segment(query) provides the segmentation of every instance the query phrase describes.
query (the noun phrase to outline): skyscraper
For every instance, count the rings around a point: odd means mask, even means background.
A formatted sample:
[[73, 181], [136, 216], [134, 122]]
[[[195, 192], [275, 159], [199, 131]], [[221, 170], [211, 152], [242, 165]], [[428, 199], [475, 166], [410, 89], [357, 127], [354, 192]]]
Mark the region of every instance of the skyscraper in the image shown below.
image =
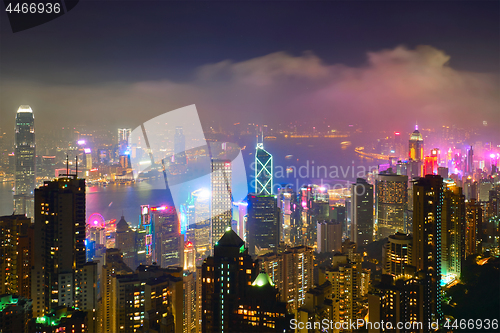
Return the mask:
[[0, 216], [0, 294], [14, 294], [27, 298], [31, 298], [31, 268], [33, 264], [33, 252], [34, 230], [31, 226], [31, 220], [23, 215]]
[[255, 193], [257, 194], [272, 195], [273, 191], [273, 158], [271, 154], [264, 149], [262, 134], [260, 136], [260, 141], [257, 143], [255, 157]]
[[472, 199], [466, 203], [466, 219], [465, 242], [465, 256], [467, 257], [471, 255], [480, 254], [482, 251], [482, 229], [483, 209], [480, 203], [477, 202], [476, 199]]
[[356, 183], [351, 185], [351, 194], [352, 200], [351, 211], [352, 209], [351, 218], [351, 239], [360, 246], [365, 245], [373, 241], [373, 185], [368, 184], [366, 180], [362, 178], [357, 178]]
[[232, 214], [232, 190], [231, 186], [232, 182], [232, 176], [231, 161], [225, 160], [219, 160], [213, 159], [211, 164], [212, 168], [211, 179], [211, 202], [210, 207], [211, 229], [211, 248], [213, 248], [215, 244], [224, 234], [227, 229], [231, 228]]
[[76, 287], [79, 283], [77, 274], [86, 262], [85, 243], [85, 210], [86, 206], [85, 189], [85, 180], [72, 175], [71, 178], [60, 178], [53, 181], [46, 181], [43, 186], [35, 190], [35, 227], [34, 264], [32, 272], [32, 288], [33, 310], [34, 316], [38, 317], [48, 313], [50, 309], [59, 306], [74, 306], [77, 293]]
[[342, 247], [342, 224], [339, 222], [331, 220], [333, 221], [328, 221], [318, 222], [317, 227], [317, 249], [318, 253], [326, 253], [335, 251], [340, 252]]
[[266, 195], [250, 194], [247, 196], [248, 206], [248, 221], [247, 219], [249, 252], [252, 255], [260, 255], [266, 252], [276, 252], [279, 245], [280, 234], [279, 215], [279, 210], [277, 206], [277, 198], [273, 195]]
[[421, 162], [424, 160], [424, 144], [422, 135], [418, 130], [418, 129], [417, 125], [415, 131], [411, 134], [409, 142], [409, 159]]
[[131, 128], [130, 130], [130, 128], [122, 128], [118, 129], [118, 144], [122, 144], [123, 142], [127, 147], [130, 143]]
[[424, 322], [442, 320], [443, 314], [441, 310], [441, 257], [442, 251], [441, 246], [443, 195], [443, 181], [441, 177], [436, 175], [427, 175], [423, 178], [418, 178], [413, 185], [413, 234], [412, 257], [412, 265], [416, 267], [417, 271], [421, 271], [425, 273], [426, 285], [425, 297]]
[[17, 214], [26, 215], [31, 218], [34, 216], [33, 208], [33, 196], [36, 185], [36, 171], [35, 160], [36, 154], [35, 147], [35, 138], [34, 115], [32, 109], [27, 105], [21, 105], [17, 111], [16, 117], [15, 136], [15, 180], [14, 209]]
[[388, 242], [384, 245], [382, 258], [383, 264], [382, 269], [382, 273], [390, 275], [397, 276], [404, 274], [403, 270], [405, 265], [411, 265], [412, 245], [412, 237], [403, 233], [397, 233], [394, 235], [390, 235], [388, 238]]
[[251, 258], [242, 239], [232, 230], [228, 230], [223, 235], [216, 243], [214, 249], [214, 255], [205, 259], [201, 269], [202, 279], [202, 312], [203, 316], [202, 325], [202, 332], [206, 333], [219, 332], [231, 332], [238, 309], [239, 302], [239, 298], [246, 298], [251, 290], [251, 285], [258, 274], [258, 263]]
[[471, 145], [469, 149], [467, 149], [466, 161], [465, 170], [465, 175], [471, 175], [474, 173], [473, 162], [473, 157], [474, 155], [473, 148]]
[[377, 233], [378, 239], [385, 238], [397, 232], [406, 232], [404, 221], [404, 213], [407, 208], [408, 196], [408, 176], [393, 174], [390, 168], [388, 171], [384, 171], [376, 176], [376, 205], [377, 227]]
[[446, 283], [456, 279], [460, 279], [462, 265], [465, 258], [465, 198], [462, 192], [462, 188], [457, 186], [453, 181], [445, 181], [444, 197], [442, 215], [442, 259], [441, 270], [442, 278]]

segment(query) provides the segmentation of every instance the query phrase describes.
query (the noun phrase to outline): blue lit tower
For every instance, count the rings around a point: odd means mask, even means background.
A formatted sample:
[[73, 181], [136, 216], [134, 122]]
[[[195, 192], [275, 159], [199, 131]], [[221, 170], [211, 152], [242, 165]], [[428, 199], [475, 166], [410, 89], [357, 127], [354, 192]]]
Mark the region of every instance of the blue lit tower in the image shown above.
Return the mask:
[[271, 154], [264, 149], [262, 133], [261, 131], [257, 138], [257, 142], [255, 158], [255, 193], [259, 195], [271, 195], [273, 191], [273, 158]]
[[15, 183], [14, 206], [16, 214], [25, 214], [29, 217], [33, 217], [33, 200], [34, 190], [36, 186], [35, 147], [35, 139], [34, 116], [32, 109], [27, 105], [21, 105], [17, 111], [16, 117], [15, 136]]

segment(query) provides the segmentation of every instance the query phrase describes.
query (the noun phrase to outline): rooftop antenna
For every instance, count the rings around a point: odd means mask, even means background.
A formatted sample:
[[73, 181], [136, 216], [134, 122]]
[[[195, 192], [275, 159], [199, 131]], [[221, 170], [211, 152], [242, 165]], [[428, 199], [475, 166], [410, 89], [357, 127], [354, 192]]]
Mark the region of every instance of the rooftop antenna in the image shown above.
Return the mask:
[[76, 163], [76, 167], [75, 178], [76, 180], [78, 176], [78, 156], [75, 156]]
[[69, 177], [69, 157], [67, 153], [66, 158], [66, 165], [67, 167], [66, 170], [67, 168], [66, 177], [70, 178]]
[[416, 120], [415, 130], [418, 130], [418, 124]]

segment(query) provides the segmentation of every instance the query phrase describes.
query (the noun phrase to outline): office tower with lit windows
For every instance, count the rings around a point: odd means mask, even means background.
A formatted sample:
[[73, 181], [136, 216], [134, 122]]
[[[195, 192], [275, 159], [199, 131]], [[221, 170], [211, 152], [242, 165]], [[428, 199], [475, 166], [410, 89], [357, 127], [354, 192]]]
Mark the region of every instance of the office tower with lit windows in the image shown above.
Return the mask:
[[130, 142], [131, 129], [129, 128], [119, 128], [118, 131], [118, 144], [123, 144], [123, 143], [127, 146], [129, 146]]
[[444, 184], [442, 218], [442, 238], [441, 242], [442, 250], [442, 257], [441, 270], [442, 280], [444, 284], [448, 283], [456, 279], [460, 279], [462, 266], [465, 256], [465, 198], [462, 192], [462, 188], [457, 186], [456, 183], [450, 180], [445, 180]]
[[439, 153], [440, 153], [439, 149], [435, 148], [431, 150], [431, 154], [430, 156], [426, 156], [424, 160], [424, 175], [431, 174], [437, 174], [438, 169], [437, 171], [439, 160]]
[[184, 235], [181, 234], [179, 218], [174, 206], [169, 206], [150, 207], [153, 236], [153, 253], [152, 262], [157, 262], [161, 267], [174, 266], [182, 267], [184, 264], [183, 254], [184, 256]]
[[280, 228], [278, 221], [279, 221], [279, 210], [277, 206], [277, 198], [273, 195], [261, 195], [252, 193], [247, 196], [248, 207], [247, 205], [248, 217], [247, 221], [248, 235], [248, 241], [249, 253], [252, 255], [260, 255], [269, 252], [277, 252], [279, 244]]
[[213, 159], [211, 162], [212, 169], [211, 178], [211, 186], [210, 190], [211, 194], [210, 209], [211, 233], [211, 250], [214, 247], [216, 242], [224, 235], [226, 230], [231, 227], [232, 215], [232, 176], [231, 161], [227, 160], [219, 160]]
[[283, 285], [282, 290], [280, 290], [282, 301], [286, 302], [289, 306], [289, 310], [293, 312], [295, 311], [304, 304], [307, 291], [313, 287], [314, 283], [313, 277], [314, 259], [314, 251], [312, 248], [304, 246], [299, 246], [286, 249], [282, 254], [283, 274], [282, 272]]
[[384, 246], [382, 250], [383, 253], [382, 258], [382, 274], [397, 276], [402, 275], [404, 267], [411, 264], [412, 246], [413, 237], [403, 233], [397, 233], [395, 235], [391, 235], [388, 237], [388, 241]]
[[464, 175], [469, 176], [469, 175], [473, 175], [474, 171], [474, 153], [473, 148], [471, 145], [470, 148], [467, 149], [466, 160], [465, 166]]
[[191, 236], [187, 238], [192, 241], [194, 240], [194, 244], [196, 252], [196, 256], [197, 260], [203, 260], [210, 252], [211, 247], [210, 236], [211, 229], [210, 220], [210, 191], [207, 189], [200, 189], [191, 193], [192, 200], [194, 204], [194, 216], [195, 224], [190, 226], [188, 232]]
[[[415, 274], [410, 268], [405, 270], [405, 275], [398, 277], [383, 274], [380, 282], [373, 286], [373, 290], [368, 296], [368, 303], [369, 321], [373, 325], [365, 327], [369, 333], [377, 333], [382, 331], [376, 327], [373, 323], [379, 323], [383, 321], [388, 326], [390, 322], [393, 328], [390, 332], [401, 333], [420, 333], [429, 332], [428, 323], [424, 322], [424, 300], [425, 280], [422, 273]], [[398, 329], [398, 323], [409, 323], [406, 328]]]
[[465, 241], [465, 257], [473, 255], [482, 253], [482, 231], [483, 209], [480, 203], [479, 203], [474, 199], [469, 200], [465, 205], [466, 212]]
[[18, 108], [16, 115], [15, 138], [15, 149], [14, 153], [15, 163], [15, 181], [14, 204], [14, 209], [16, 214], [26, 215], [32, 219], [34, 215], [33, 198], [36, 185], [36, 166], [35, 164], [36, 154], [34, 116], [32, 109], [27, 105], [23, 105]]
[[[335, 299], [332, 299], [332, 284], [328, 281], [309, 290], [306, 294], [306, 300], [303, 306], [298, 309], [296, 317], [298, 322], [313, 322], [317, 321], [322, 322], [325, 320], [329, 323], [335, 323], [339, 322], [339, 301]], [[340, 329], [334, 326], [327, 330], [330, 333], [339, 333]], [[295, 332], [302, 333], [308, 333], [309, 331], [305, 325], [303, 329], [299, 329]]]
[[183, 333], [197, 333], [196, 328], [196, 299], [197, 301], [196, 292], [196, 272], [192, 270], [183, 272], [183, 307], [184, 305], [183, 314]]
[[409, 159], [416, 161], [422, 162], [424, 159], [424, 144], [422, 134], [418, 131], [418, 127], [416, 127], [415, 131], [410, 135], [409, 146]]
[[317, 227], [317, 249], [318, 253], [328, 253], [336, 251], [339, 252], [341, 251], [342, 243], [342, 224], [339, 222], [333, 220], [329, 221], [318, 222]]
[[391, 172], [391, 168], [390, 170], [384, 171], [376, 176], [376, 200], [376, 207], [375, 205], [377, 220], [377, 239], [385, 238], [398, 232], [406, 232], [405, 228], [404, 217], [405, 212], [408, 207], [408, 177], [403, 175], [398, 175]]
[[322, 268], [320, 271], [319, 283], [322, 284], [327, 281], [331, 283], [332, 287], [332, 294], [331, 298], [339, 302], [339, 322], [344, 323], [342, 322], [356, 321], [358, 318], [358, 303], [361, 297], [361, 270], [360, 263], [350, 261], [347, 254], [335, 254], [333, 258], [331, 266]]
[[32, 271], [32, 289], [33, 309], [34, 316], [39, 317], [44, 315], [57, 306], [66, 306], [71, 307], [75, 305], [76, 288], [79, 284], [78, 272], [86, 262], [85, 239], [86, 210], [85, 179], [79, 179], [74, 175], [69, 175], [68, 178], [60, 178], [53, 181], [46, 181], [43, 186], [35, 190], [35, 224], [34, 265]]
[[273, 195], [273, 156], [268, 152], [264, 148], [263, 140], [261, 133], [260, 138], [257, 144], [256, 148], [255, 157], [255, 193], [265, 195]]
[[206, 258], [201, 268], [202, 310], [202, 332], [207, 333], [212, 333], [231, 332], [234, 324], [237, 319], [236, 316], [239, 306], [239, 299], [251, 296], [251, 285], [255, 280], [258, 274], [258, 262], [254, 261], [249, 254], [244, 242], [233, 230], [229, 229], [223, 235], [216, 243], [214, 249], [214, 255]]
[[104, 261], [100, 278], [102, 302], [101, 300], [100, 321], [101, 332], [108, 333], [115, 332], [114, 314], [116, 311], [116, 296], [112, 284], [113, 278], [117, 275], [133, 274], [133, 270], [126, 265], [123, 260], [123, 254], [117, 249], [107, 249], [104, 257]]
[[442, 234], [443, 185], [443, 180], [440, 176], [434, 175], [426, 175], [425, 177], [417, 179], [413, 186], [413, 233], [412, 256], [412, 266], [416, 266], [416, 270], [424, 272], [426, 281], [424, 318], [424, 322], [434, 321], [443, 319], [443, 314], [441, 308], [441, 302], [442, 296], [441, 292]]
[[128, 267], [134, 269], [138, 266], [136, 246], [136, 238], [137, 234], [134, 229], [132, 229], [126, 221], [123, 215], [120, 220], [116, 225], [115, 240], [115, 247], [121, 251], [123, 255], [123, 260]]
[[34, 230], [31, 225], [31, 219], [23, 215], [0, 216], [0, 270], [1, 274], [0, 281], [0, 294], [12, 294], [27, 298], [31, 298], [31, 268], [33, 264], [34, 247]]
[[351, 185], [351, 198], [352, 202], [351, 207], [351, 240], [358, 244], [359, 246], [366, 245], [373, 241], [374, 226], [373, 223], [373, 185], [368, 184], [366, 180], [361, 178], [357, 178], [356, 183]]
[[98, 312], [98, 262], [88, 262], [78, 269], [77, 276], [77, 280], [78, 284], [76, 290], [75, 308], [76, 308], [87, 313], [88, 325], [89, 332], [97, 332], [98, 328], [97, 318]]
[[265, 272], [261, 272], [251, 284], [249, 293], [239, 299], [235, 322], [231, 327], [231, 332], [264, 332], [268, 333], [281, 332], [291, 332], [290, 325], [290, 320], [294, 317], [287, 314], [287, 304], [280, 301], [280, 296], [278, 291], [271, 279]]

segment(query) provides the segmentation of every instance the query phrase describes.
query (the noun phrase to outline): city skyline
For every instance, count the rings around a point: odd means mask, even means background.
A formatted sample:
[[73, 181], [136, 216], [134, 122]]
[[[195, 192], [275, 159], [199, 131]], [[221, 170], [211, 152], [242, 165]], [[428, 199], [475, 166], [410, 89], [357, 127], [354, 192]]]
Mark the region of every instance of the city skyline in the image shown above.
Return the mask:
[[497, 330], [499, 326], [500, 202], [500, 25], [498, 1], [108, 1], [64, 1], [56, 18], [29, 29], [13, 33], [8, 25], [21, 16], [28, 21], [45, 9], [47, 4], [21, 4], [18, 11], [9, 2], [0, 14], [0, 310], [0, 332], [19, 333], [312, 333], [455, 333]]

